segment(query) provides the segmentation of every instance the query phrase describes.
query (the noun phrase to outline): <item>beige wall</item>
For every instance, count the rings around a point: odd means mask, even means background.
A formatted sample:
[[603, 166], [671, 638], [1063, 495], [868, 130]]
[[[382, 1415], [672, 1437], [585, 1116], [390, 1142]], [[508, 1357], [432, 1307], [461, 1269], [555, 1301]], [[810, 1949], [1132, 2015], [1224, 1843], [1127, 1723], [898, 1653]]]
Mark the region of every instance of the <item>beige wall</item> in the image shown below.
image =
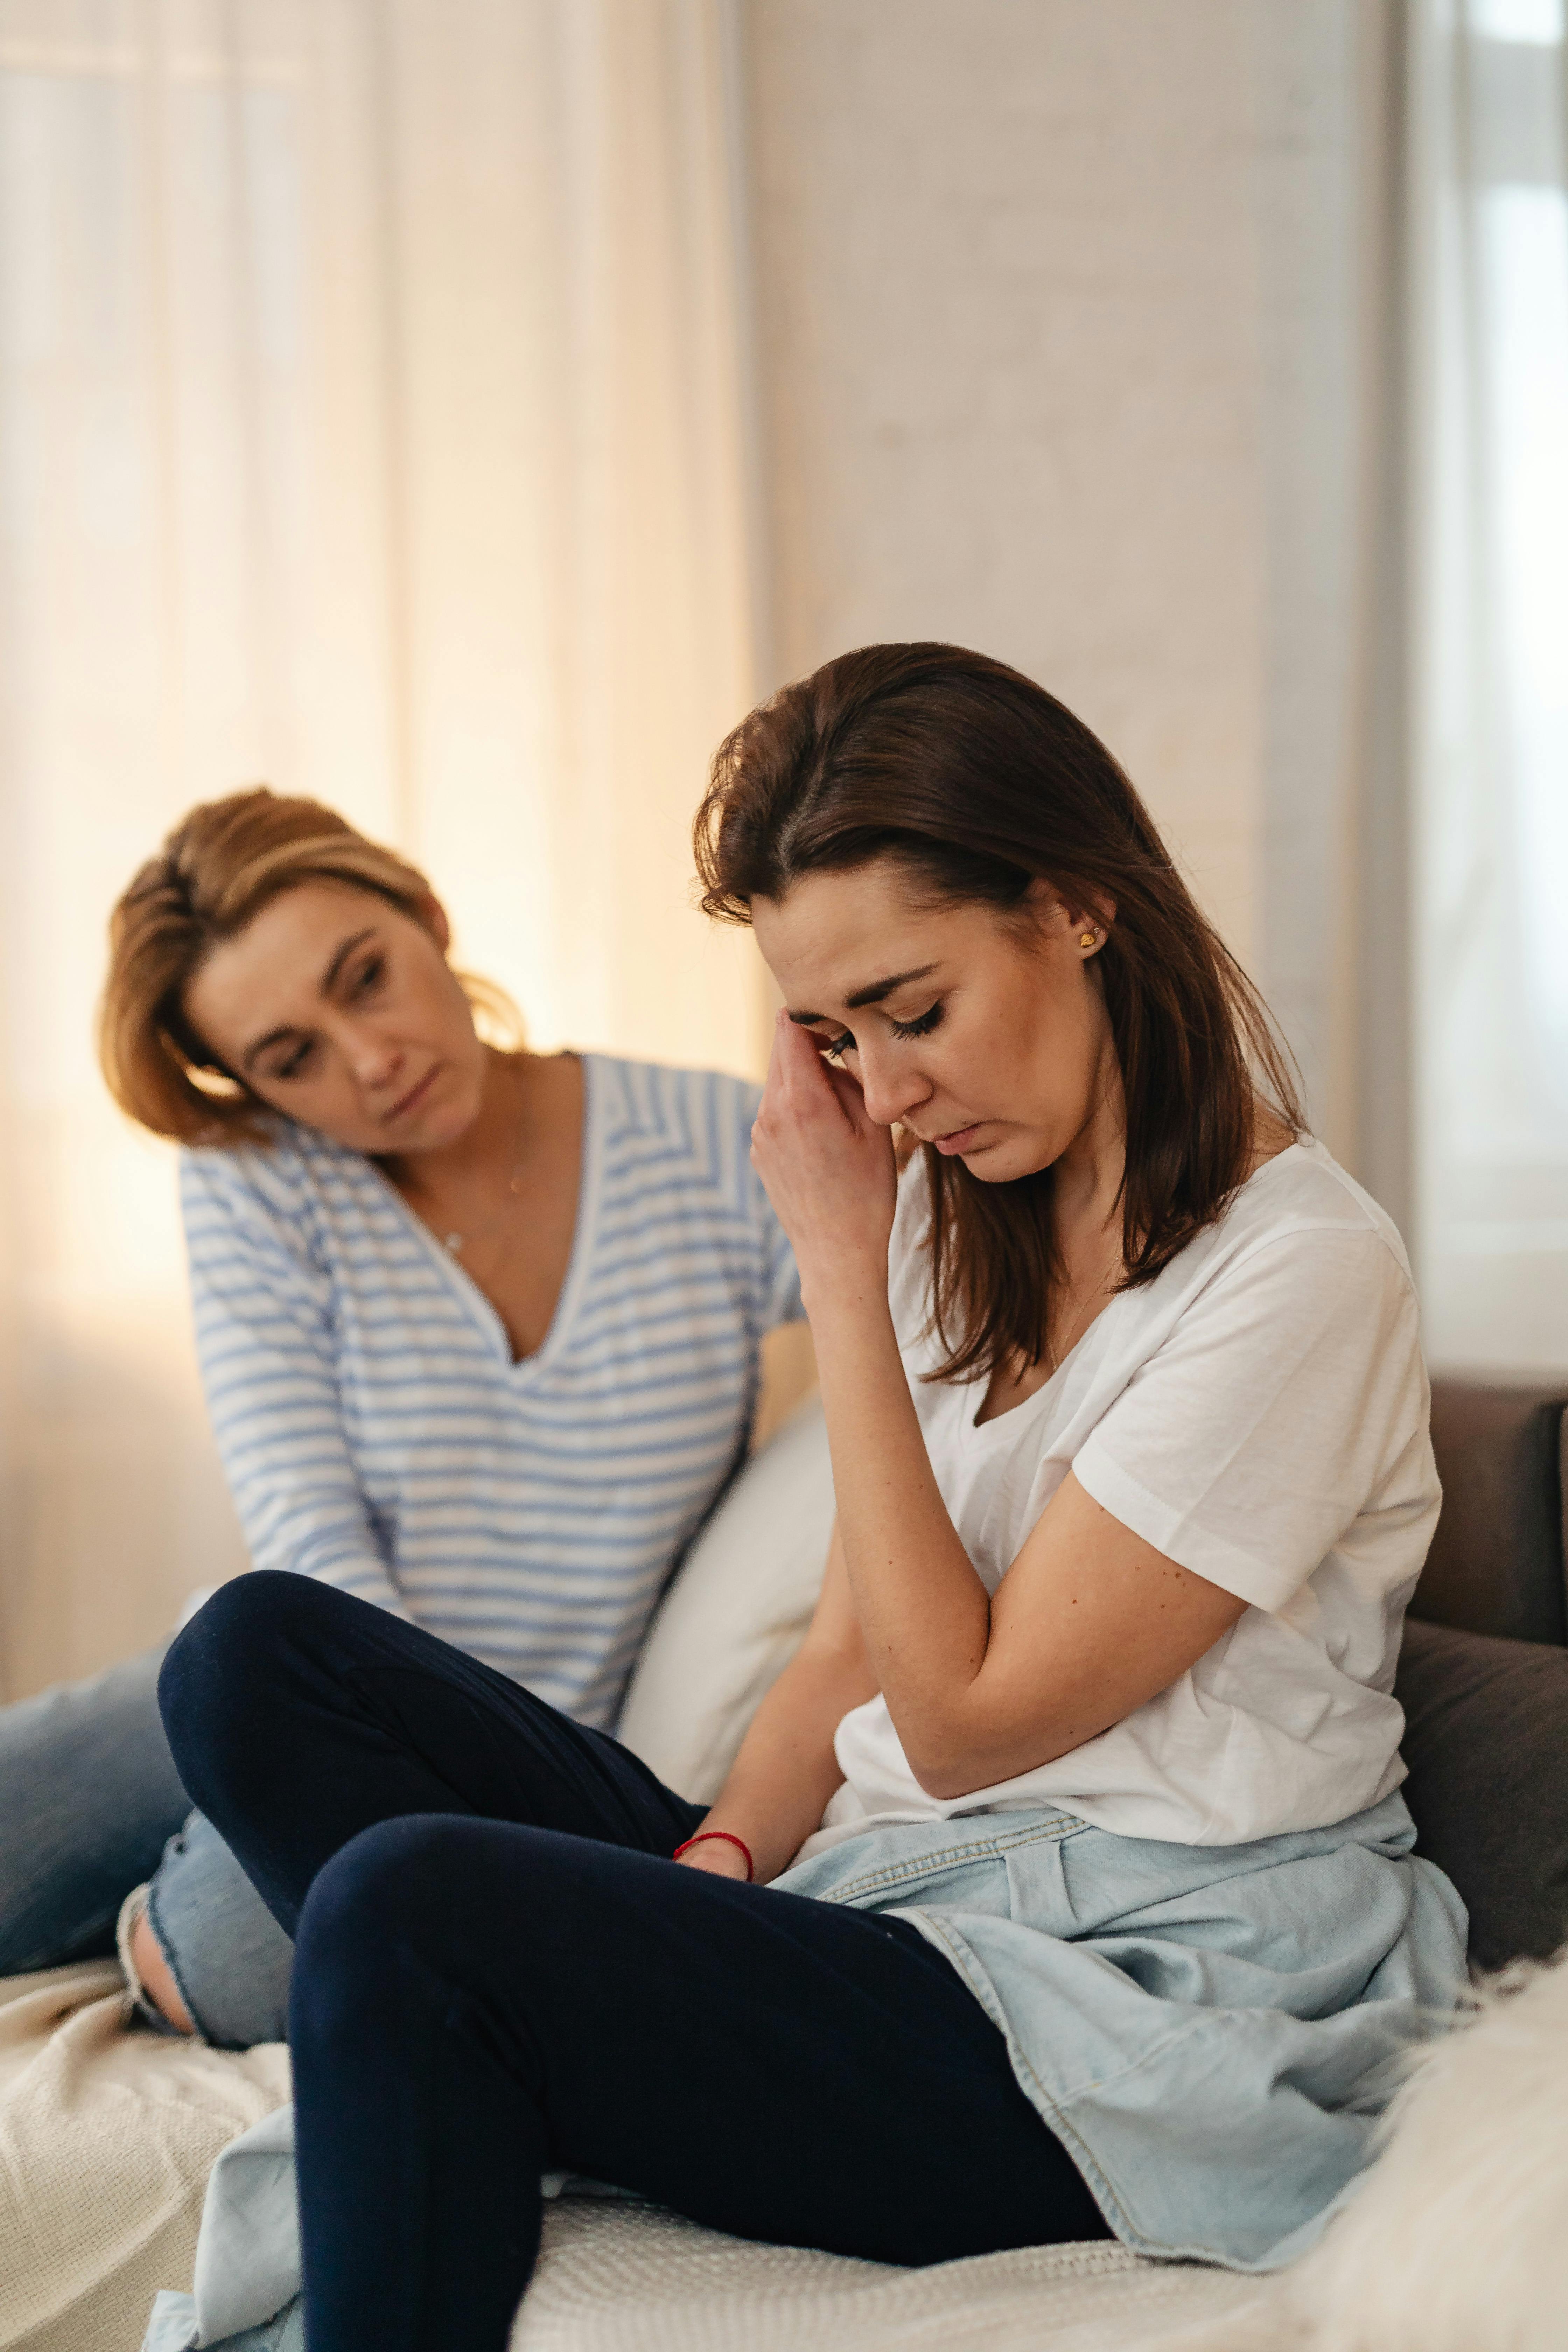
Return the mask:
[[747, 15], [763, 445], [773, 544], [772, 668], [783, 677], [852, 644], [910, 635], [966, 641], [1018, 664], [1074, 706], [1121, 755], [1230, 941], [1273, 994], [1306, 1066], [1321, 1129], [1350, 1158], [1356, 1154], [1356, 1041], [1348, 1013], [1360, 678], [1351, 659], [1365, 555], [1363, 142], [1381, 13], [1347, 0], [752, 0]]
[[[729, 444], [727, 215], [693, 181], [723, 173], [681, 113], [669, 250], [697, 280], [683, 308], [635, 236], [620, 275], [594, 261], [599, 209], [544, 219], [526, 171], [537, 79], [514, 66], [485, 100], [447, 99], [421, 68], [410, 131], [464, 121], [468, 174], [419, 166], [419, 264], [401, 311], [411, 347], [406, 630], [417, 659], [397, 665], [411, 833], [456, 903], [467, 953], [517, 986], [541, 1036], [742, 1061], [757, 1026], [740, 942], [684, 955], [684, 983], [644, 988], [620, 897], [571, 894], [552, 930], [541, 877], [557, 830], [566, 867], [614, 834], [631, 898], [687, 925], [679, 837], [707, 743], [730, 717], [752, 594], [764, 612], [764, 685], [858, 641], [921, 634], [969, 641], [1019, 663], [1079, 709], [1128, 762], [1220, 923], [1271, 992], [1302, 1055], [1329, 1139], [1369, 1166], [1363, 1097], [1379, 1102], [1358, 940], [1393, 938], [1361, 871], [1372, 686], [1364, 657], [1378, 499], [1366, 426], [1381, 360], [1375, 164], [1388, 0], [733, 0], [742, 54], [734, 110], [748, 153], [756, 527], [690, 491], [697, 475], [744, 470]], [[53, 952], [62, 979], [32, 1052], [58, 1144], [0, 1156], [19, 1266], [0, 1297], [0, 1444], [12, 1450], [0, 1568], [0, 1681], [11, 1695], [108, 1660], [164, 1626], [188, 1586], [233, 1572], [244, 1554], [202, 1414], [186, 1330], [168, 1155], [110, 1124], [85, 1055], [102, 904], [169, 815], [217, 772], [326, 788], [383, 828], [388, 813], [337, 779], [352, 703], [338, 663], [322, 727], [298, 726], [328, 770], [277, 768], [224, 705], [183, 769], [129, 788], [74, 682], [106, 667], [61, 656], [61, 710], [100, 798], [52, 794], [58, 872], [79, 869], [82, 825], [106, 878]], [[707, 695], [655, 786], [604, 717], [599, 678], [636, 677], [705, 598], [712, 655], [681, 669]], [[579, 297], [571, 315], [603, 375], [574, 373], [558, 335], [507, 339], [529, 237]], [[544, 439], [521, 474], [506, 461], [546, 354], [584, 467], [622, 451], [622, 482], [552, 474]], [[533, 727], [549, 697], [511, 656], [535, 604], [576, 646], [572, 724]], [[654, 617], [637, 564], [670, 540], [659, 484], [707, 536]], [[388, 534], [369, 530], [331, 609], [370, 630]], [[27, 920], [59, 927], [53, 874], [30, 835]], [[668, 347], [710, 390], [682, 407], [650, 359]], [[226, 565], [247, 552], [228, 509], [194, 501]], [[118, 614], [142, 609], [93, 549], [89, 571]], [[132, 632], [120, 665], [139, 693], [158, 669]], [[342, 279], [369, 302], [375, 272], [351, 244]], [[647, 326], [637, 368], [600, 331]], [[682, 464], [649, 463], [658, 420]], [[450, 71], [481, 76], [482, 58], [440, 49]], [[360, 767], [384, 789], [387, 761], [362, 744]], [[626, 162], [636, 142], [607, 135], [593, 151]], [[580, 415], [566, 392], [587, 380], [602, 395]], [[69, 1228], [69, 1254], [26, 1238]], [[627, 580], [608, 630], [605, 583]], [[54, 1107], [74, 1087], [79, 1126]]]

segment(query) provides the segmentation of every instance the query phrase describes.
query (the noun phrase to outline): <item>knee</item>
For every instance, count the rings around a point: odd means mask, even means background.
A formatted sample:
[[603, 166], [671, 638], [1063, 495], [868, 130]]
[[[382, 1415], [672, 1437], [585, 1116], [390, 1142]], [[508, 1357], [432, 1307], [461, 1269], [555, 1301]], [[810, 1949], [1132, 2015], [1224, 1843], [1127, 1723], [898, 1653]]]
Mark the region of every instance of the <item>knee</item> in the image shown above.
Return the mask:
[[277, 1696], [285, 1648], [315, 1612], [313, 1603], [325, 1595], [310, 1579], [288, 1572], [255, 1571], [239, 1576], [218, 1590], [175, 1638], [164, 1659], [159, 1678], [158, 1699], [164, 1729], [184, 1786], [199, 1804], [206, 1805], [197, 1790], [226, 1753], [250, 1746], [249, 1723], [255, 1710]]
[[422, 1930], [446, 1915], [441, 1885], [448, 1871], [454, 1819], [444, 1816], [405, 1816], [377, 1823], [356, 1835], [321, 1867], [310, 1887], [296, 1930], [291, 2039], [301, 2026], [321, 2028], [342, 2006], [355, 2013], [380, 2007], [379, 1984], [398, 1971], [422, 1941]]
[[619, 1852], [548, 1831], [462, 1815], [420, 1814], [386, 1820], [358, 1833], [324, 1864], [310, 1886], [297, 1928], [293, 2000], [330, 2009], [351, 1985], [358, 1999], [370, 2000], [394, 1978], [454, 1984], [502, 1948], [510, 1990], [522, 2000], [531, 1976], [571, 1973], [580, 1963], [582, 1940], [596, 1913], [594, 1898], [601, 1878], [613, 1877]]
[[301, 1918], [301, 1937], [310, 1923], [316, 1935], [331, 1938], [364, 1917], [382, 1918], [403, 1901], [409, 1879], [425, 1858], [433, 1841], [433, 1826], [441, 1817], [420, 1814], [399, 1816], [373, 1824], [349, 1840], [322, 1867], [313, 1882]]
[[400, 1936], [422, 1918], [444, 1916], [465, 1885], [464, 1832], [473, 1826], [467, 1816], [417, 1814], [395, 1817], [374, 1824], [357, 1833], [325, 1864], [313, 1881], [300, 1916], [296, 1948], [330, 1951], [367, 1941], [384, 1943]]

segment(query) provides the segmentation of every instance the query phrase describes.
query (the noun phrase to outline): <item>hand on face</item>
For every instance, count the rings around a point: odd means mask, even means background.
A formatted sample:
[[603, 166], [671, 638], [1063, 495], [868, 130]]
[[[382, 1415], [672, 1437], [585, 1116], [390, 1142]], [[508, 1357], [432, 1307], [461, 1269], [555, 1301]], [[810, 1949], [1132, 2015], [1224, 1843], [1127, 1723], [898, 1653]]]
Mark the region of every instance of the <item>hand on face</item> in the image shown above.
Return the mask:
[[[1088, 968], [1105, 936], [1103, 913], [1088, 923], [1042, 884], [1010, 915], [978, 902], [938, 902], [914, 889], [893, 859], [805, 874], [778, 900], [758, 896], [751, 906], [756, 938], [793, 1017], [794, 1038], [781, 1026], [769, 1093], [792, 1128], [810, 1118], [843, 1145], [847, 1165], [871, 1164], [866, 1129], [900, 1125], [984, 1182], [1002, 1183], [1033, 1172], [1119, 1134], [1120, 1080], [1103, 994]], [[798, 1178], [781, 1170], [774, 1199], [786, 1225], [807, 1213]], [[829, 1043], [845, 1067], [824, 1069], [819, 1049]], [[848, 1137], [862, 1139], [860, 1160], [848, 1151]], [[782, 1187], [793, 1187], [787, 1212]]]
[[884, 1284], [898, 1181], [890, 1130], [870, 1120], [858, 1080], [825, 1062], [816, 1037], [779, 1013], [767, 1082], [752, 1135], [752, 1157], [793, 1246], [805, 1283], [833, 1273], [870, 1271]]

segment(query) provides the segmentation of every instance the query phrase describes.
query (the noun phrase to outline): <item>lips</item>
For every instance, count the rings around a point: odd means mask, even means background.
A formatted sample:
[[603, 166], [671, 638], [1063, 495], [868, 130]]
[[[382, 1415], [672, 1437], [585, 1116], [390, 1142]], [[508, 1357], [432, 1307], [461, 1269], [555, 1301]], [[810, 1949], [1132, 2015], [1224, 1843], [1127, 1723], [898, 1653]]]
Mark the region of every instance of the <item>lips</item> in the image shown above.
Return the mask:
[[921, 1140], [930, 1143], [934, 1149], [947, 1156], [956, 1156], [972, 1148], [980, 1126], [984, 1122], [977, 1121], [936, 1137], [921, 1137]]
[[434, 1065], [416, 1084], [385, 1116], [385, 1123], [395, 1123], [418, 1106], [437, 1076], [440, 1066]]

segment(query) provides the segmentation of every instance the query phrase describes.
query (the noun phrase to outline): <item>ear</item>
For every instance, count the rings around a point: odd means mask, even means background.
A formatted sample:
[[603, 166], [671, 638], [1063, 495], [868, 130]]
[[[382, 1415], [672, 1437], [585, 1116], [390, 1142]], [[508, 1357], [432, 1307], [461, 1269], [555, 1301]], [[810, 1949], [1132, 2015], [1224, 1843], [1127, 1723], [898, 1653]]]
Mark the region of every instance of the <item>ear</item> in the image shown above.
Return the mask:
[[1066, 895], [1044, 877], [1037, 877], [1027, 887], [1026, 901], [1042, 929], [1059, 929], [1074, 933], [1091, 928], [1098, 929], [1103, 937], [1109, 932], [1116, 918], [1116, 903], [1111, 898], [1097, 896], [1091, 898], [1079, 891]]

